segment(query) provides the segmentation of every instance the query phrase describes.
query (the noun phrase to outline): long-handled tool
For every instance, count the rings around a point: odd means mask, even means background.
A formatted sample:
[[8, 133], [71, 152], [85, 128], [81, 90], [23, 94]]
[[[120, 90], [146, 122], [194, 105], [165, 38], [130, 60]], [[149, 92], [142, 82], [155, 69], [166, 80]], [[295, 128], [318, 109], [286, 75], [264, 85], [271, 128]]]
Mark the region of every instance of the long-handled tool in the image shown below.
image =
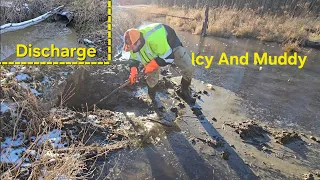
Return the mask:
[[[110, 97], [115, 93], [121, 89], [125, 87], [130, 84], [130, 80], [127, 80], [117, 88], [115, 89], [107, 95], [101, 99], [97, 102], [90, 106], [89, 109], [93, 108], [94, 106], [95, 105], [96, 105], [101, 102]], [[139, 79], [144, 76], [144, 74], [142, 70], [137, 77], [137, 79]]]

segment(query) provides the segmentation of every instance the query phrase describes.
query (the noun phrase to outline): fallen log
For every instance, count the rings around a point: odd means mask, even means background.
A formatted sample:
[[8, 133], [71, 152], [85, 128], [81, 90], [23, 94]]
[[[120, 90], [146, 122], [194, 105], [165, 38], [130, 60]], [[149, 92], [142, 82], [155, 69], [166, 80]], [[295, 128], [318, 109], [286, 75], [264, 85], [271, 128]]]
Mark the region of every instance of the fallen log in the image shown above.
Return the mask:
[[41, 22], [51, 16], [55, 14], [63, 8], [64, 6], [62, 5], [44, 14], [33, 19], [28, 20], [23, 22], [17, 23], [11, 23], [5, 24], [0, 27], [0, 34], [12, 31], [17, 31], [15, 30], [23, 29], [30, 26], [38, 23]]
[[311, 41], [307, 40], [304, 41], [300, 44], [304, 47], [308, 47], [313, 48], [320, 50], [320, 42]]
[[154, 14], [164, 16], [168, 16], [175, 17], [183, 19], [196, 20], [198, 19], [193, 18], [178, 16], [177, 16], [166, 14], [155, 13], [151, 13], [149, 14]]

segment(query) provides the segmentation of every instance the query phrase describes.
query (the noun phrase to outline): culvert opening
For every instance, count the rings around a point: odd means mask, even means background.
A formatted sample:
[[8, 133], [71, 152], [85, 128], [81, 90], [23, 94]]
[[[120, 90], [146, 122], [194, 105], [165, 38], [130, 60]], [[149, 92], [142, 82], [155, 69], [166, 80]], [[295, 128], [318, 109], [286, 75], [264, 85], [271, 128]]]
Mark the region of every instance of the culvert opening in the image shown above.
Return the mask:
[[56, 21], [63, 22], [61, 23], [69, 24], [73, 19], [73, 13], [69, 11], [59, 11], [61, 12], [57, 12], [54, 17]]

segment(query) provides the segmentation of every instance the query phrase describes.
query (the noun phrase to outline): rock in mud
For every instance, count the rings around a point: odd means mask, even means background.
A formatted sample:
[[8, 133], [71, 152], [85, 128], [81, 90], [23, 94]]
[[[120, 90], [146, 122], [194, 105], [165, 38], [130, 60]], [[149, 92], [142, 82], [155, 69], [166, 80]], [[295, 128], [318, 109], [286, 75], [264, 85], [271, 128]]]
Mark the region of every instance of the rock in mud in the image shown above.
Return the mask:
[[267, 133], [263, 128], [256, 123], [252, 121], [243, 121], [245, 122], [235, 123], [226, 123], [226, 125], [231, 126], [229, 127], [235, 128], [235, 132], [239, 134], [242, 139], [250, 139], [259, 138], [263, 138], [265, 137], [264, 134]]
[[314, 136], [310, 136], [310, 139], [314, 140], [312, 141], [317, 141], [317, 140]]
[[172, 111], [170, 112], [177, 113], [178, 113], [178, 109], [175, 107], [174, 107], [170, 109]]
[[309, 173], [305, 174], [304, 173], [303, 178], [305, 180], [314, 180], [313, 174]]
[[320, 170], [315, 170], [315, 173], [314, 174], [318, 177], [320, 177]]
[[202, 115], [202, 112], [200, 108], [196, 108], [194, 106], [191, 110], [193, 111], [193, 115], [194, 113], [197, 117], [198, 116]]
[[186, 107], [181, 101], [178, 105], [180, 109], [181, 107], [181, 109]]
[[283, 132], [279, 132], [273, 133], [274, 138], [275, 138], [277, 143], [283, 144], [287, 144], [298, 140], [302, 140], [301, 139], [297, 132], [291, 131], [281, 131]]
[[228, 160], [230, 155], [229, 151], [228, 150], [224, 150], [221, 154], [221, 156], [224, 160]]

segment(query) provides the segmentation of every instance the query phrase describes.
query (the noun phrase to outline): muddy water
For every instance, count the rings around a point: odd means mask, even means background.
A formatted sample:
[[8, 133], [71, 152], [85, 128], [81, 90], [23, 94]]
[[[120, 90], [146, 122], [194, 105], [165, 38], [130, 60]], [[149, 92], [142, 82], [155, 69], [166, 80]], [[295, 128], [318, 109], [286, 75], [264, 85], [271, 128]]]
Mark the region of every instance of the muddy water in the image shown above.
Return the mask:
[[[298, 69], [297, 66], [262, 66], [261, 72], [258, 66], [253, 65], [253, 52], [268, 52], [269, 55], [284, 55], [280, 45], [273, 43], [264, 43], [254, 40], [232, 39], [226, 39], [209, 37], [205, 38], [199, 49], [199, 36], [195, 36], [179, 31], [179, 35], [188, 49], [193, 52], [198, 52], [200, 48], [201, 55], [215, 56], [217, 58], [211, 67], [206, 69], [202, 66], [197, 68], [195, 78], [224, 88], [232, 91], [244, 99], [242, 106], [248, 110], [248, 116], [255, 120], [261, 120], [267, 122], [286, 128], [290, 128], [308, 131], [319, 136], [320, 120], [320, 85], [319, 81], [320, 77], [320, 60], [319, 62], [320, 52], [315, 50], [311, 50], [305, 53], [299, 53], [299, 55], [305, 55], [309, 57], [303, 69]], [[249, 66], [225, 65], [218, 65], [218, 60], [222, 52], [226, 52], [229, 55], [243, 55], [249, 51]]]
[[1, 61], [75, 61], [76, 57], [72, 58], [47, 58], [41, 57], [37, 58], [31, 57], [31, 58], [27, 56], [22, 58], [16, 58], [16, 44], [23, 44], [28, 46], [28, 44], [32, 44], [32, 47], [37, 47], [41, 48], [48, 47], [52, 44], [59, 48], [65, 47], [70, 48], [75, 47], [79, 47], [76, 31], [72, 29], [65, 26], [65, 24], [59, 23], [49, 23], [43, 22], [17, 31], [1, 34]]
[[[200, 36], [180, 31], [175, 28], [179, 37], [182, 41], [185, 47], [192, 52], [200, 52], [200, 55], [214, 56], [215, 57], [210, 68], [207, 69], [203, 66], [198, 66], [196, 70], [194, 78], [199, 80], [225, 88], [234, 92], [243, 99], [243, 107], [247, 113], [249, 118], [266, 122], [285, 128], [291, 128], [299, 130], [307, 131], [316, 135], [320, 135], [320, 72], [320, 51], [310, 49], [303, 53], [299, 53], [300, 56], [308, 56], [307, 61], [302, 69], [298, 69], [297, 66], [263, 66], [260, 72], [258, 66], [253, 65], [253, 53], [257, 52], [261, 53], [266, 52], [270, 55], [274, 56], [284, 55], [280, 44], [274, 43], [268, 43], [255, 40], [230, 38], [230, 39], [211, 37], [205, 37], [200, 42]], [[249, 51], [249, 66], [233, 65], [217, 65], [222, 52], [226, 52], [229, 55], [235, 55], [240, 56]], [[151, 22], [145, 22], [142, 27]], [[163, 18], [158, 22], [164, 22]]]

